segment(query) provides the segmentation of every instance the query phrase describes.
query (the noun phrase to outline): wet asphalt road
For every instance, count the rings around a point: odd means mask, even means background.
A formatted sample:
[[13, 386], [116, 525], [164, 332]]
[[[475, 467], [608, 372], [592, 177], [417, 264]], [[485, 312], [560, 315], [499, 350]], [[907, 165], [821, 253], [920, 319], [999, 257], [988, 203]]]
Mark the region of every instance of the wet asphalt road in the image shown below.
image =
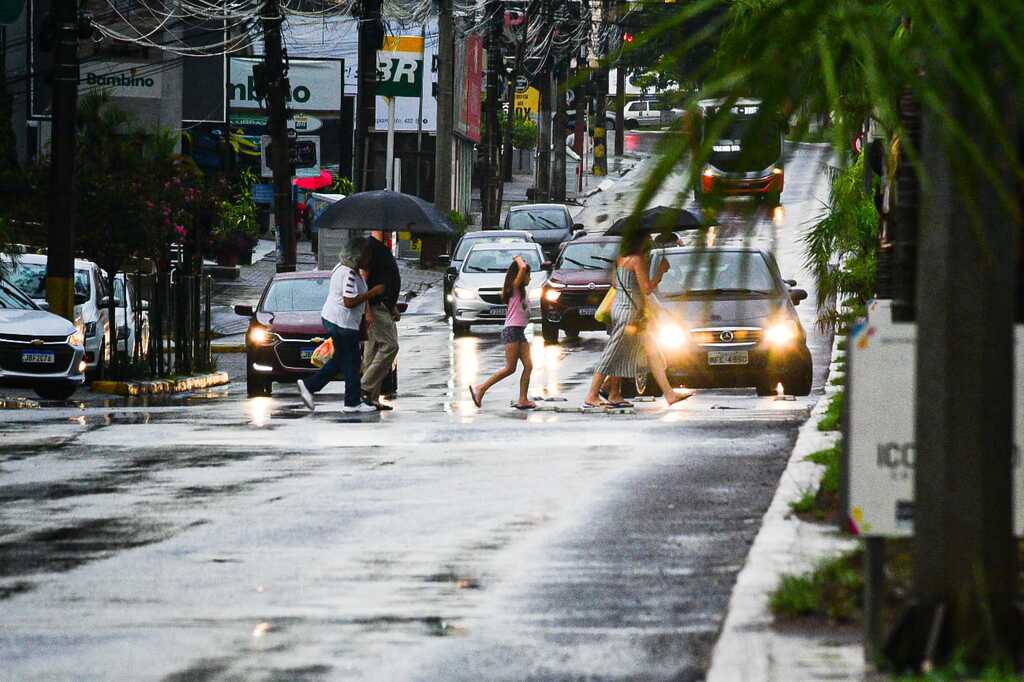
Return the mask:
[[[499, 383], [478, 413], [465, 388], [495, 370], [503, 361], [497, 328], [454, 340], [439, 316], [440, 298], [428, 291], [401, 323], [401, 380], [396, 412], [359, 418], [341, 414], [339, 388], [332, 386], [313, 415], [305, 411], [292, 387], [279, 387], [273, 398], [245, 399], [242, 356], [220, 357], [235, 383], [209, 392], [145, 403], [118, 399], [0, 412], [0, 658], [4, 678], [207, 679], [700, 679], [733, 586], [800, 426], [824, 382], [830, 340], [811, 334], [817, 390], [809, 399], [780, 403], [743, 391], [701, 391], [671, 411], [661, 403], [640, 403], [636, 415], [524, 414], [508, 408], [515, 382]], [[773, 214], [738, 204], [723, 216], [719, 237], [739, 236], [775, 250], [785, 275], [811, 284], [800, 268], [799, 227], [817, 214], [826, 191], [821, 164], [828, 158], [817, 148], [799, 147], [788, 167], [784, 209]], [[586, 333], [578, 344], [544, 347], [536, 334], [534, 392], [579, 403], [605, 337]], [[583, 208], [583, 222], [622, 215], [643, 176], [643, 165]], [[813, 308], [800, 307], [806, 329], [813, 330]], [[638, 145], [650, 145], [656, 134], [641, 134]]]

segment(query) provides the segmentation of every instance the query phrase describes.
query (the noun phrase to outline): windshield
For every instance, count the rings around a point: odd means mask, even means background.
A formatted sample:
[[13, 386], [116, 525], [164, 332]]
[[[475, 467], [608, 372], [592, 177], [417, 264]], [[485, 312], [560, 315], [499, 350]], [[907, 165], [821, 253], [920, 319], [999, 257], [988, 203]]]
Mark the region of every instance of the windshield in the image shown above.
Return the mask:
[[[761, 254], [756, 252], [710, 252], [669, 253], [665, 255], [669, 268], [657, 290], [665, 296], [676, 296], [729, 293], [772, 294], [777, 291], [772, 273]], [[652, 265], [652, 274], [657, 267], [657, 262]]]
[[[20, 262], [13, 265], [9, 280], [17, 287], [34, 299], [46, 299], [46, 264], [41, 264]], [[75, 269], [75, 297], [80, 300], [87, 300], [90, 296], [91, 290], [88, 271]]]
[[115, 305], [119, 307], [126, 307], [125, 294], [125, 284], [122, 278], [118, 277], [114, 282], [114, 293]]
[[535, 249], [489, 249], [483, 250], [477, 249], [470, 253], [464, 267], [464, 272], [473, 273], [485, 273], [506, 272], [515, 256], [521, 256], [530, 267], [533, 272], [537, 272], [540, 268], [541, 264], [538, 253]]
[[330, 278], [317, 278], [315, 279], [293, 279], [281, 280], [273, 283], [265, 298], [261, 310], [267, 312], [320, 311], [324, 305], [330, 286]]
[[619, 251], [619, 242], [594, 242], [590, 243], [571, 244], [566, 247], [559, 259], [556, 269], [565, 270], [607, 270], [615, 261]]
[[521, 243], [526, 241], [525, 237], [517, 236], [510, 236], [506, 235], [502, 236], [475, 237], [462, 239], [455, 254], [454, 260], [464, 260], [472, 247], [479, 244], [490, 243]]
[[539, 230], [568, 229], [564, 209], [558, 208], [550, 208], [548, 209], [533, 209], [510, 212], [506, 229], [535, 231]]
[[34, 310], [38, 307], [29, 299], [16, 290], [5, 283], [0, 282], [0, 308], [7, 309]]
[[782, 152], [780, 131], [778, 126], [758, 121], [754, 118], [747, 116], [734, 118], [714, 143], [709, 160], [712, 165], [726, 172], [753, 172], [763, 170], [779, 162]]

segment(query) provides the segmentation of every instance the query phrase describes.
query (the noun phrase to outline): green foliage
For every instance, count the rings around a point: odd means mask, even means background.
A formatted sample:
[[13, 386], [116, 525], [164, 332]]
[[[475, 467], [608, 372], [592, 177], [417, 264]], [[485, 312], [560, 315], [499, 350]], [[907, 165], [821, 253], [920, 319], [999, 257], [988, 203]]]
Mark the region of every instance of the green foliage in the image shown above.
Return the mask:
[[[831, 183], [828, 201], [818, 219], [803, 236], [805, 264], [815, 278], [819, 314], [818, 323], [823, 330], [849, 324], [853, 318], [863, 315], [867, 301], [874, 296], [879, 218], [872, 199], [865, 191], [863, 181], [864, 161], [862, 155], [851, 165], [842, 169], [829, 169]], [[838, 301], [842, 301], [845, 312], [839, 312]]]
[[853, 622], [857, 618], [862, 607], [863, 579], [858, 569], [861, 561], [861, 553], [857, 551], [824, 561], [808, 574], [784, 576], [771, 596], [769, 605], [772, 612], [778, 617], [791, 618], [814, 616], [827, 618], [830, 622]]
[[820, 521], [824, 521], [832, 518], [839, 513], [840, 466], [841, 448], [837, 445], [830, 448], [818, 451], [807, 456], [804, 460], [826, 467], [824, 471], [817, 490], [808, 490], [803, 493], [800, 499], [791, 504], [791, 508], [796, 514], [809, 515]]
[[538, 134], [538, 126], [534, 123], [532, 119], [523, 117], [516, 117], [512, 129], [512, 143], [515, 148], [525, 150], [533, 149], [537, 146]]
[[470, 223], [469, 218], [465, 215], [458, 211], [454, 210], [448, 212], [447, 217], [457, 232], [459, 236], [463, 235], [466, 231]]
[[240, 236], [254, 239], [258, 237], [260, 230], [257, 218], [257, 207], [252, 194], [252, 187], [256, 179], [254, 173], [250, 170], [244, 170], [240, 175], [236, 185], [233, 198], [225, 199], [220, 202], [220, 220], [211, 233], [215, 238], [236, 237]]
[[355, 188], [354, 184], [350, 178], [343, 176], [339, 176], [335, 178], [329, 190], [329, 193], [340, 194], [346, 196], [355, 193]]
[[835, 431], [840, 429], [844, 398], [844, 392], [838, 392], [833, 395], [830, 400], [827, 409], [818, 424], [818, 431]]
[[793, 512], [799, 514], [808, 514], [814, 511], [816, 500], [816, 492], [812, 490], [805, 490], [799, 499], [790, 503], [790, 507]]

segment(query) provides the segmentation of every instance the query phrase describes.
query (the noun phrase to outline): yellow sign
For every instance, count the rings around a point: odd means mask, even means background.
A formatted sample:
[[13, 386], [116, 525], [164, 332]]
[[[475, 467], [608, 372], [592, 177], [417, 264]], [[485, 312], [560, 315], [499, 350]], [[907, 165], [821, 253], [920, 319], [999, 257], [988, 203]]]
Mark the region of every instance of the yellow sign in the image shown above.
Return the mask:
[[537, 121], [539, 113], [539, 92], [536, 88], [530, 87], [524, 92], [516, 91], [514, 101], [515, 111], [515, 115], [520, 118], [531, 118]]

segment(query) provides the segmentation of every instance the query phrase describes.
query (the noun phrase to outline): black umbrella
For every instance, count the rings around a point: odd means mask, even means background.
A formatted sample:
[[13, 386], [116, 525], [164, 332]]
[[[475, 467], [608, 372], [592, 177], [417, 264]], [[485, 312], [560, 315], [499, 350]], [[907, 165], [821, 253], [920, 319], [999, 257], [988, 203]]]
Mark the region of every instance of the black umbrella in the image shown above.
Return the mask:
[[[639, 217], [639, 229], [646, 233], [653, 233], [686, 229], [695, 229], [704, 227], [703, 217], [698, 209], [682, 209], [664, 206], [657, 206], [644, 210]], [[624, 234], [627, 225], [634, 216], [628, 216], [618, 220], [604, 234], [611, 236], [620, 236]]]
[[457, 232], [447, 217], [430, 203], [418, 197], [388, 190], [377, 190], [352, 194], [328, 207], [320, 216], [318, 222], [319, 229], [407, 231], [416, 234], [455, 236]]

